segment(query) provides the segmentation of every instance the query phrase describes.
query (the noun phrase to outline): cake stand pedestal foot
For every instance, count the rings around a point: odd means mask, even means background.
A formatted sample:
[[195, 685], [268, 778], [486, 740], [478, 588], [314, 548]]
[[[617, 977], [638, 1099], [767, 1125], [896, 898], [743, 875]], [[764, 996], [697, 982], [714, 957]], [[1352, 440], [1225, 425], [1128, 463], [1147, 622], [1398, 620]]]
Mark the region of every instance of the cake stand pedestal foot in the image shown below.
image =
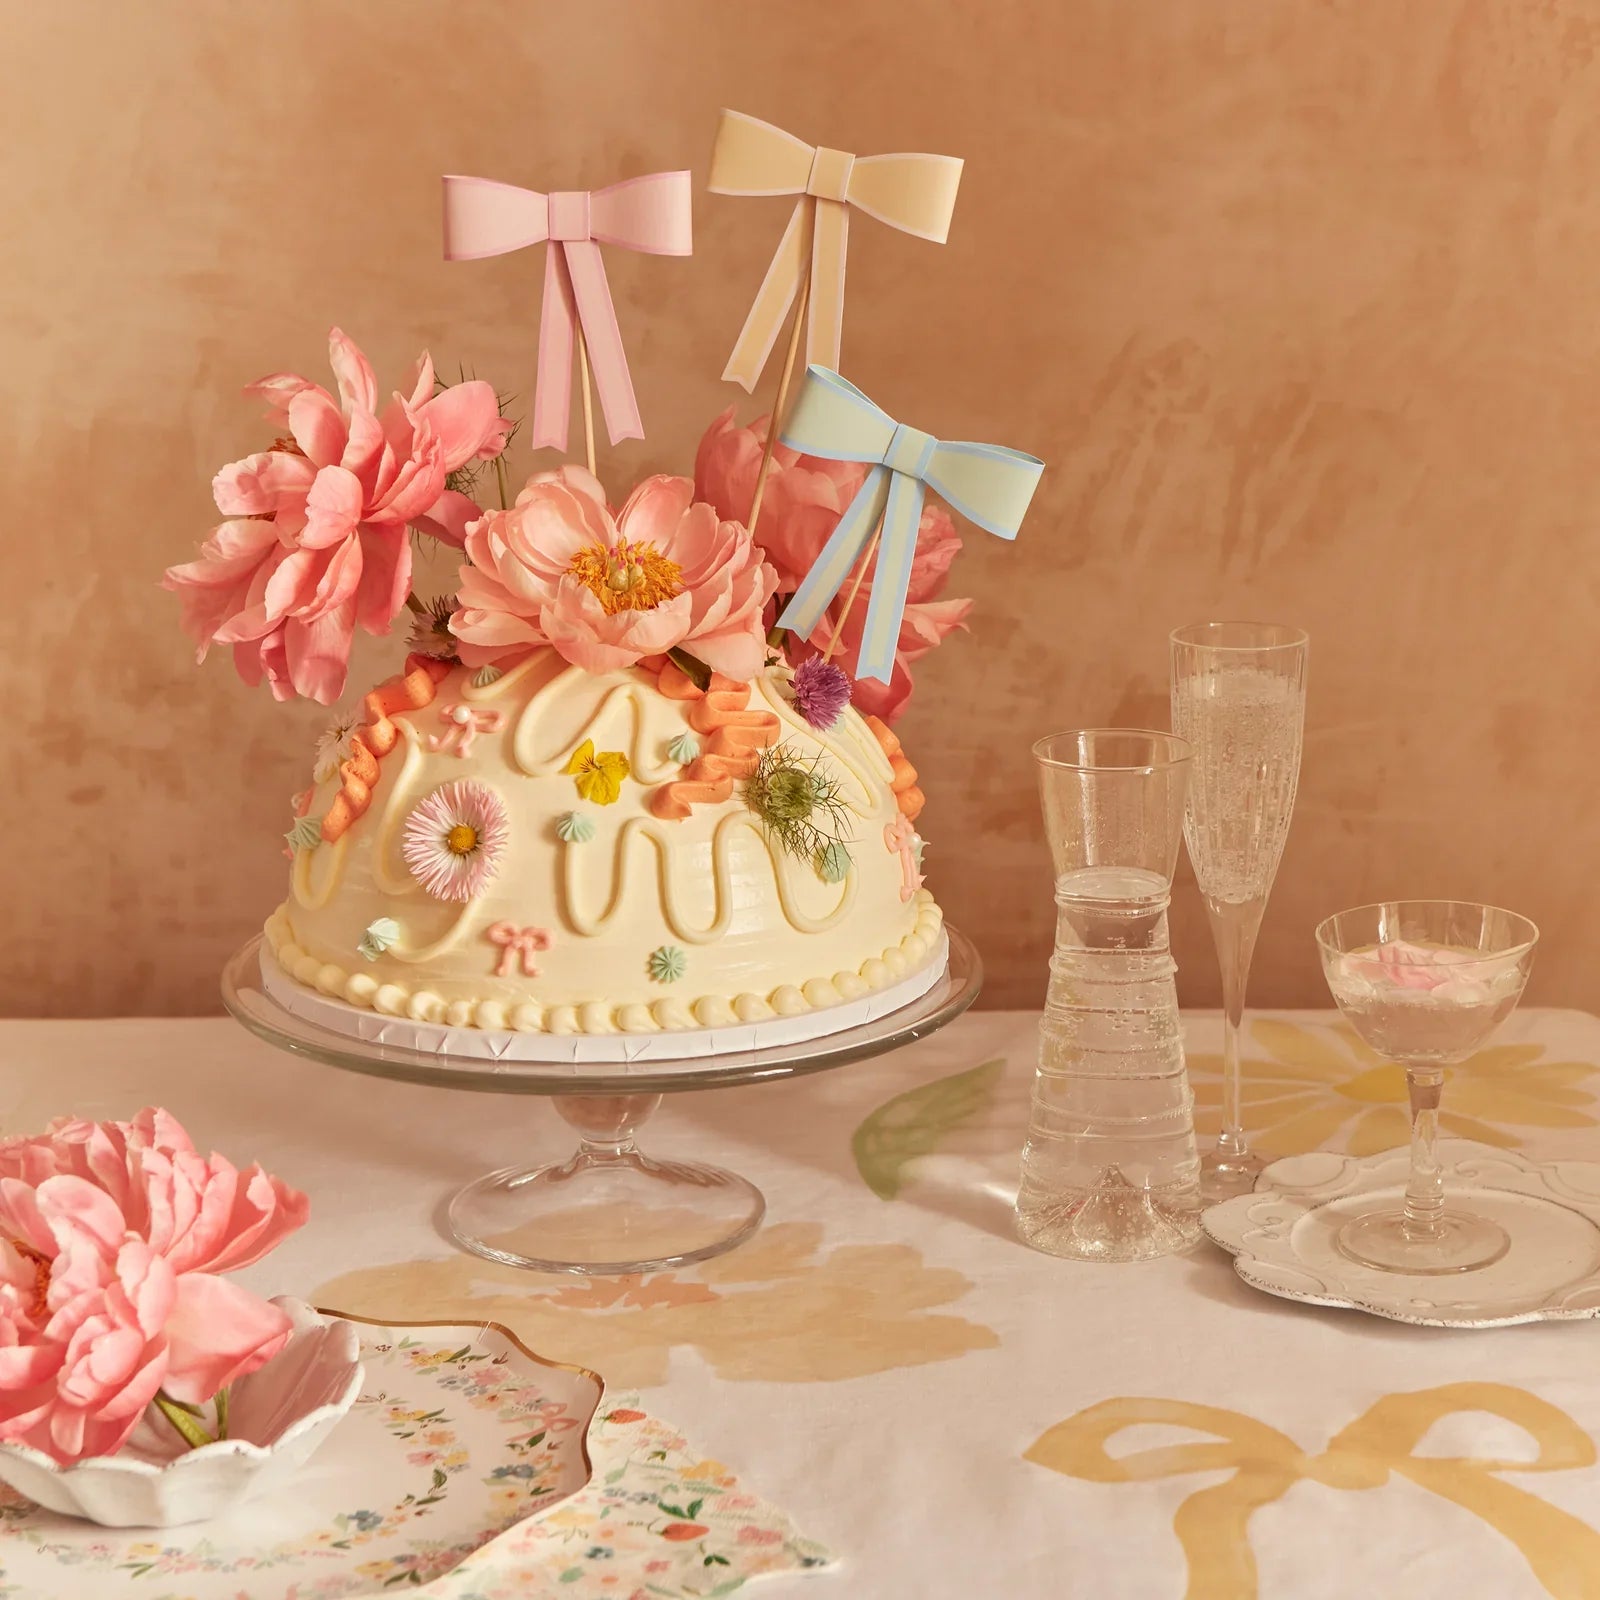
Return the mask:
[[635, 1146], [635, 1132], [661, 1104], [657, 1095], [580, 1095], [552, 1097], [557, 1112], [581, 1135], [578, 1152], [562, 1164], [503, 1169], [475, 1181], [458, 1192], [448, 1208], [449, 1231], [462, 1248], [492, 1261], [532, 1270], [589, 1275], [629, 1274], [665, 1269], [702, 1261], [738, 1246], [758, 1228], [766, 1206], [760, 1191], [740, 1176], [703, 1164], [652, 1160]]

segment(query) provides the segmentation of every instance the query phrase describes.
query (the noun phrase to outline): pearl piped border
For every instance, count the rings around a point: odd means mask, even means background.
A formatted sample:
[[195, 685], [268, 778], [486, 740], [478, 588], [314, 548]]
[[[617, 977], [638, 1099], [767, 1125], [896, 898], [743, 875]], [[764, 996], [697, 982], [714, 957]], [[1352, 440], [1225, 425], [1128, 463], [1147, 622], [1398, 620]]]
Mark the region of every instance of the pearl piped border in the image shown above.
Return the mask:
[[707, 995], [691, 1002], [668, 996], [654, 1002], [617, 1005], [604, 1001], [546, 1007], [530, 1000], [511, 1005], [500, 1001], [463, 999], [449, 1002], [426, 987], [380, 982], [370, 972], [352, 972], [307, 952], [295, 943], [282, 905], [264, 923], [264, 938], [279, 966], [302, 985], [335, 999], [388, 1016], [450, 1027], [560, 1035], [642, 1034], [725, 1027], [797, 1015], [860, 999], [905, 979], [925, 963], [940, 941], [944, 914], [926, 888], [916, 892], [917, 920], [914, 929], [897, 944], [864, 961], [857, 970], [813, 978], [800, 985], [784, 984], [765, 994]]

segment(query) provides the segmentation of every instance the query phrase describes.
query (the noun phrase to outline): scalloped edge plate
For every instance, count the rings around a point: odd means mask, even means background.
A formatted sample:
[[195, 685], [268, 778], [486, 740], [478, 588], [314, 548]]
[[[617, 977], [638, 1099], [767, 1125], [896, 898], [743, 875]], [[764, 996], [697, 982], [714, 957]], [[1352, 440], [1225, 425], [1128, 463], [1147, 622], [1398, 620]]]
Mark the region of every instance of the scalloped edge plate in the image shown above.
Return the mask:
[[306, 1600], [352, 1600], [411, 1591], [445, 1574], [530, 1516], [544, 1513], [583, 1489], [593, 1477], [586, 1436], [605, 1389], [595, 1372], [539, 1357], [508, 1329], [492, 1322], [384, 1322], [325, 1308], [319, 1314], [354, 1325], [360, 1333], [365, 1379], [359, 1399], [293, 1483], [219, 1518], [175, 1528], [115, 1530], [55, 1515], [11, 1495], [0, 1500], [0, 1600], [62, 1600], [127, 1588], [135, 1578], [166, 1600], [280, 1600], [290, 1592]]
[[1336, 1227], [1380, 1197], [1400, 1197], [1409, 1167], [1408, 1148], [1365, 1157], [1313, 1152], [1274, 1161], [1260, 1175], [1254, 1192], [1208, 1207], [1200, 1220], [1207, 1237], [1234, 1257], [1235, 1272], [1249, 1286], [1283, 1299], [1354, 1310], [1422, 1327], [1483, 1328], [1600, 1316], [1600, 1163], [1575, 1160], [1535, 1161], [1517, 1152], [1471, 1141], [1448, 1140], [1440, 1145], [1446, 1199], [1492, 1214], [1511, 1233], [1511, 1248], [1501, 1260], [1475, 1272], [1432, 1276], [1393, 1274], [1366, 1268], [1337, 1252], [1332, 1237]]

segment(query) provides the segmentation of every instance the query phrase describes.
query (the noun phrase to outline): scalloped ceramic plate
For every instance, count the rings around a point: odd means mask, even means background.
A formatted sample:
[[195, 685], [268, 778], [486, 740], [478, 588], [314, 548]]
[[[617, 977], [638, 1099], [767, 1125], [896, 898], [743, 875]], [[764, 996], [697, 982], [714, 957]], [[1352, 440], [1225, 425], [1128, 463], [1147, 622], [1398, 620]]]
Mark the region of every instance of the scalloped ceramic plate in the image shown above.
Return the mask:
[[359, 1329], [366, 1382], [350, 1411], [302, 1471], [281, 1489], [215, 1519], [157, 1532], [105, 1529], [44, 1511], [11, 1490], [0, 1491], [0, 1600], [82, 1600], [86, 1595], [147, 1593], [167, 1600], [328, 1600], [404, 1593], [445, 1573], [523, 1518], [547, 1510], [585, 1486], [592, 1474], [585, 1438], [602, 1393], [601, 1380], [591, 1372], [543, 1361], [497, 1324], [378, 1324], [330, 1310]]
[[1234, 1257], [1235, 1271], [1247, 1284], [1276, 1296], [1323, 1306], [1344, 1307], [1415, 1325], [1480, 1329], [1534, 1321], [1590, 1318], [1600, 1315], [1600, 1163], [1574, 1161], [1535, 1162], [1518, 1153], [1471, 1141], [1445, 1141], [1440, 1147], [1446, 1202], [1453, 1199], [1496, 1220], [1510, 1233], [1511, 1248], [1499, 1261], [1473, 1272], [1417, 1277], [1378, 1271], [1351, 1261], [1337, 1250], [1333, 1236], [1346, 1220], [1378, 1203], [1401, 1201], [1410, 1162], [1407, 1148], [1363, 1158], [1316, 1152], [1278, 1160], [1262, 1171], [1255, 1191], [1208, 1208], [1201, 1217], [1205, 1234]]
[[124, 1448], [112, 1457], [90, 1458], [64, 1468], [38, 1450], [15, 1444], [0, 1444], [0, 1480], [43, 1507], [115, 1528], [176, 1526], [226, 1514], [248, 1498], [282, 1489], [294, 1480], [355, 1402], [363, 1382], [360, 1335], [350, 1323], [321, 1315], [302, 1302], [282, 1296], [274, 1302], [288, 1314], [294, 1330], [289, 1344], [264, 1367], [233, 1384], [230, 1438], [189, 1450], [165, 1421], [148, 1411]]

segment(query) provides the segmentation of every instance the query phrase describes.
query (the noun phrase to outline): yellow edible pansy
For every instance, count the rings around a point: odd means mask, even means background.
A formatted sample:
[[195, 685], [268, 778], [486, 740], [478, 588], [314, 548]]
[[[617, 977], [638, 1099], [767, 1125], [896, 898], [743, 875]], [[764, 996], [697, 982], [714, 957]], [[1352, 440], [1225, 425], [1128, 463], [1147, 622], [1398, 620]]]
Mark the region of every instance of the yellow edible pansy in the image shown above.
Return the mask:
[[581, 798], [599, 805], [608, 805], [617, 801], [620, 797], [623, 780], [630, 776], [630, 764], [625, 754], [613, 751], [596, 753], [593, 740], [585, 740], [577, 749], [563, 770], [567, 774], [574, 775], [577, 790]]

